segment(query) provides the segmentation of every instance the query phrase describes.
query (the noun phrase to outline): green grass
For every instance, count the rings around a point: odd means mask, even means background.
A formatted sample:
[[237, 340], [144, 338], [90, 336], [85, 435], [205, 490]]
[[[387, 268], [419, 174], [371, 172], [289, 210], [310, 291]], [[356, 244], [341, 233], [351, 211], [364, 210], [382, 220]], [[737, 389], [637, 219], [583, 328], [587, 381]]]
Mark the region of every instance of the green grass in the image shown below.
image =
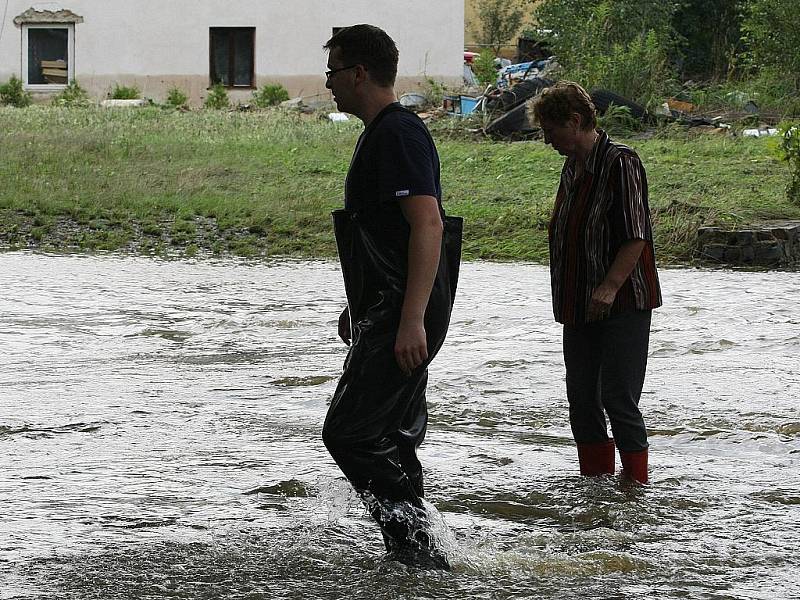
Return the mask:
[[[359, 122], [337, 123], [278, 111], [242, 112], [197, 111], [186, 113], [153, 108], [109, 110], [34, 106], [26, 109], [0, 108], [0, 245], [7, 247], [37, 247], [49, 250], [124, 250], [147, 253], [334, 256], [330, 211], [341, 205], [344, 178], [360, 128]], [[640, 154], [648, 170], [658, 250], [662, 263], [691, 260], [695, 229], [702, 224], [721, 223], [740, 225], [771, 218], [800, 218], [800, 208], [784, 198], [789, 169], [772, 154], [769, 140], [691, 134], [679, 130], [662, 132], [650, 141], [627, 140]], [[563, 159], [539, 142], [497, 143], [451, 135], [445, 130], [435, 133], [442, 161], [446, 211], [465, 217], [465, 258], [546, 260], [546, 228]]]

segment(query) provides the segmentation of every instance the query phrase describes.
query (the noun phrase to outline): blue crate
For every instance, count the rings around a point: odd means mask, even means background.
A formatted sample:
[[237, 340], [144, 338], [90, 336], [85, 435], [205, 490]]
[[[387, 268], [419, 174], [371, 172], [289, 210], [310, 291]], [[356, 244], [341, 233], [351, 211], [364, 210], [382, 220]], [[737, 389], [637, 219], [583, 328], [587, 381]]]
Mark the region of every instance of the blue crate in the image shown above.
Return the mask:
[[460, 113], [463, 115], [467, 115], [473, 112], [478, 104], [479, 98], [475, 98], [461, 95], [460, 98]]

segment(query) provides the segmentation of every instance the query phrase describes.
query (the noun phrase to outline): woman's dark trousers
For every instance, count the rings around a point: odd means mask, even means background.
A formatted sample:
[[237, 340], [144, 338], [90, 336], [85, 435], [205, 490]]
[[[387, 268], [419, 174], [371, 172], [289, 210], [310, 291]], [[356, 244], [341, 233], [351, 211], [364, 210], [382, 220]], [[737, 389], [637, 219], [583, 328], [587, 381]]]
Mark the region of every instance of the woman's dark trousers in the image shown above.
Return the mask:
[[[577, 443], [582, 474], [593, 475], [614, 472], [614, 441], [619, 449], [624, 469], [627, 462], [644, 462], [645, 474], [648, 443], [645, 424], [638, 406], [646, 371], [651, 315], [650, 310], [631, 312], [613, 316], [607, 319], [578, 326], [564, 325], [563, 343], [570, 422], [574, 438]], [[607, 431], [606, 414], [610, 423], [614, 439], [610, 440]]]

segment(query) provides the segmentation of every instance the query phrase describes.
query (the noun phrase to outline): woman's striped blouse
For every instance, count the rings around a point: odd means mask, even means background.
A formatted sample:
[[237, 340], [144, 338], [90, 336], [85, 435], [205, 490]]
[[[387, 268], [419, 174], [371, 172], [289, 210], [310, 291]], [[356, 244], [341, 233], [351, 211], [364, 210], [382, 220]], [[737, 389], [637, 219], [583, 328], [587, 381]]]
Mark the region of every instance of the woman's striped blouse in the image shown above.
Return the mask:
[[550, 264], [554, 314], [556, 321], [570, 325], [579, 325], [587, 322], [587, 313], [593, 291], [603, 280], [621, 246], [627, 241], [638, 239], [648, 241], [638, 262], [618, 293], [609, 315], [656, 308], [662, 304], [660, 285], [655, 263], [645, 170], [638, 156], [632, 149], [612, 141], [604, 131], [598, 130], [599, 136], [587, 160], [583, 175], [576, 180], [575, 175], [576, 158], [569, 158], [564, 165], [549, 230]]

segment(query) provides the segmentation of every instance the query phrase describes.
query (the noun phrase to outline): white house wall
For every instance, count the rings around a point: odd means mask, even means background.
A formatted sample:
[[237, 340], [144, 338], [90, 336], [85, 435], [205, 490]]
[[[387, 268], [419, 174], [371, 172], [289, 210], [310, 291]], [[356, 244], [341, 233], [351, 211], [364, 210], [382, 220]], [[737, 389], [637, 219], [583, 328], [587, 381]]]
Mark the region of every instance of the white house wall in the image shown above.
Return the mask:
[[[256, 27], [255, 68], [257, 85], [272, 82], [281, 82], [292, 95], [326, 94], [323, 73], [327, 58], [321, 47], [332, 34], [332, 28], [359, 23], [371, 23], [384, 29], [395, 39], [400, 51], [398, 87], [401, 91], [416, 88], [427, 77], [448, 83], [460, 82], [462, 71], [464, 0], [291, 0], [233, 0], [224, 2], [208, 0], [78, 0], [32, 3], [28, 0], [0, 0], [0, 42], [0, 81], [5, 81], [12, 74], [22, 75], [22, 33], [12, 19], [33, 7], [37, 10], [69, 10], [85, 19], [75, 25], [74, 73], [77, 81], [95, 97], [104, 97], [116, 83], [138, 86], [144, 96], [162, 100], [168, 89], [177, 85], [189, 93], [195, 103], [206, 95], [209, 84], [209, 27]], [[252, 90], [235, 90], [234, 96], [248, 97]]]

